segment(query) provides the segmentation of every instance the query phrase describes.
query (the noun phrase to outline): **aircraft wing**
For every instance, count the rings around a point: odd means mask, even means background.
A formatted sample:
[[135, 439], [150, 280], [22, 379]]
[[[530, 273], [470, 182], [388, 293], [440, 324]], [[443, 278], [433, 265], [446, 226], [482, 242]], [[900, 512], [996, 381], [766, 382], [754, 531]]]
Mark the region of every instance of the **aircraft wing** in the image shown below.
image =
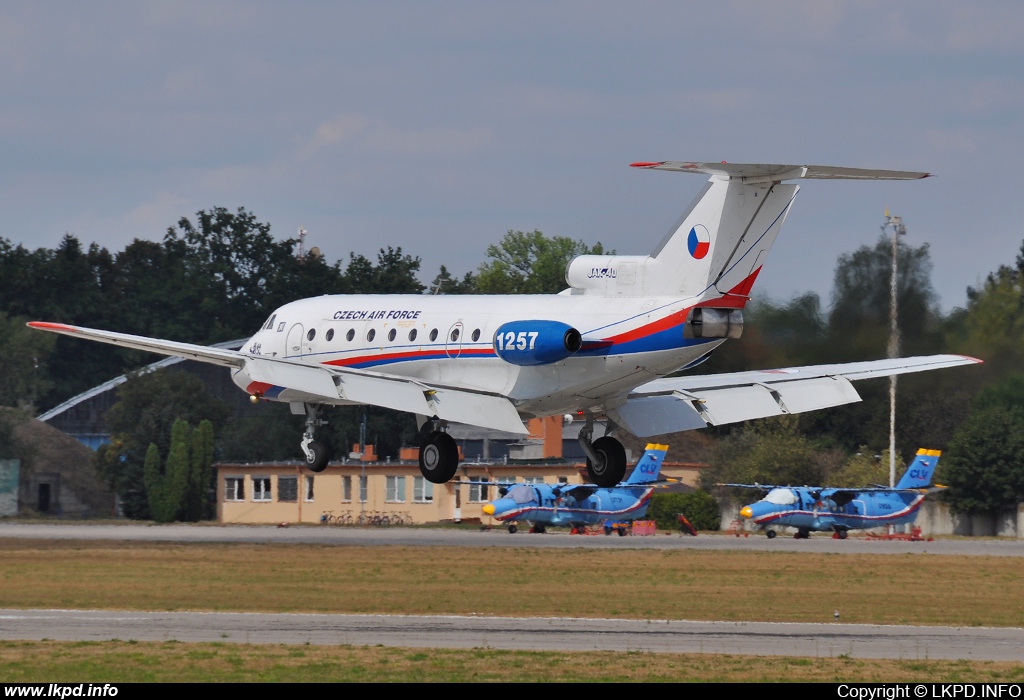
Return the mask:
[[325, 403], [348, 402], [380, 406], [403, 411], [520, 434], [527, 434], [522, 420], [511, 401], [502, 396], [420, 381], [409, 377], [356, 369], [305, 363], [294, 359], [255, 355], [243, 352], [55, 323], [29, 322], [30, 327], [75, 337], [244, 370], [254, 382], [299, 392], [309, 397], [310, 403], [320, 399]]
[[607, 410], [608, 416], [634, 435], [647, 437], [780, 415], [793, 414], [856, 402], [862, 400], [852, 385], [852, 381], [979, 363], [978, 359], [957, 355], [935, 355], [840, 364], [657, 379], [634, 389], [623, 404]]

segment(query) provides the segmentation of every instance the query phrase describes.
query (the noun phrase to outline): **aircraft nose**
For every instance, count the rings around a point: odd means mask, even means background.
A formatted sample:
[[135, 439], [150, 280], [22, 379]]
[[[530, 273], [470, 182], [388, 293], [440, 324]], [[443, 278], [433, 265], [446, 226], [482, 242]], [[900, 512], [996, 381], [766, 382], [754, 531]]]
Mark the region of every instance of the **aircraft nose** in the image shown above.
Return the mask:
[[744, 507], [740, 511], [740, 515], [745, 518], [751, 518], [753, 515], [753, 511], [749, 505]]
[[495, 506], [490, 503], [486, 503], [482, 508], [483, 513], [489, 516], [493, 515], [495, 512]]

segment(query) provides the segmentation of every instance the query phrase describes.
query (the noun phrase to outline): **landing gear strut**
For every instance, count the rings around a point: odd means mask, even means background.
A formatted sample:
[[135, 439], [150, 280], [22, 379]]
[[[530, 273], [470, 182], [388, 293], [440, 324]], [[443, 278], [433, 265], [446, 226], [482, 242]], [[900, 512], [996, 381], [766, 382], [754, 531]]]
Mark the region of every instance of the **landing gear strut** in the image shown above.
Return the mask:
[[626, 458], [625, 449], [619, 441], [607, 435], [591, 442], [593, 427], [592, 419], [588, 417], [585, 425], [580, 431], [578, 441], [587, 456], [586, 466], [589, 477], [594, 484], [601, 487], [613, 487], [622, 481], [626, 468]]
[[322, 472], [328, 464], [330, 457], [329, 450], [325, 442], [313, 439], [315, 428], [328, 423], [320, 418], [323, 405], [305, 404], [306, 420], [306, 428], [300, 446], [305, 457], [307, 468], [314, 472]]
[[428, 421], [422, 426], [421, 433], [419, 464], [421, 474], [429, 481], [436, 484], [442, 484], [448, 482], [456, 473], [459, 461], [458, 446], [454, 439], [445, 431], [446, 425], [438, 421]]

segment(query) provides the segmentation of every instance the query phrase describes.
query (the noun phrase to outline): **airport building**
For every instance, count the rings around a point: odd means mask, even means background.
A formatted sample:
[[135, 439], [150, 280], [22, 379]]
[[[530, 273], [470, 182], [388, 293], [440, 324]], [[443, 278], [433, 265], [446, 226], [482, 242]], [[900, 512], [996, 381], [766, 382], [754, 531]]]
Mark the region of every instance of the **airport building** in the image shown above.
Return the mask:
[[[237, 464], [217, 463], [217, 517], [221, 523], [319, 523], [323, 519], [342, 524], [372, 523], [386, 517], [388, 523], [418, 524], [442, 522], [490, 522], [481, 509], [485, 503], [498, 497], [495, 487], [472, 482], [509, 483], [583, 483], [584, 463], [556, 462], [526, 464], [504, 463], [463, 463], [455, 480], [441, 485], [433, 484], [422, 477], [416, 461], [357, 463], [328, 466], [323, 472], [312, 474], [300, 463]], [[683, 481], [683, 486], [694, 487], [704, 464], [665, 462], [662, 468], [663, 474]]]

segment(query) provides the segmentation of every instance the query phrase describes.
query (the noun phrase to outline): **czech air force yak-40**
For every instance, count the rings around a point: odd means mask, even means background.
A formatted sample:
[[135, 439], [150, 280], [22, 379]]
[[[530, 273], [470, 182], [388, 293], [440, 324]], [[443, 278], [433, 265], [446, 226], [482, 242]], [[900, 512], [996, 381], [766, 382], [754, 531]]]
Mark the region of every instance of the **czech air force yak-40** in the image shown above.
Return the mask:
[[[802, 179], [909, 180], [927, 177], [926, 173], [816, 166], [674, 162], [633, 163], [635, 168], [709, 174], [710, 179], [689, 209], [650, 255], [578, 256], [566, 268], [567, 289], [556, 295], [328, 295], [295, 301], [278, 308], [244, 347], [236, 351], [47, 322], [29, 322], [33, 328], [225, 366], [250, 399], [286, 402], [307, 420], [301, 446], [308, 468], [322, 471], [330, 460], [325, 444], [314, 437], [325, 405], [369, 404], [416, 414], [420, 430], [420, 470], [430, 482], [445, 483], [456, 474], [459, 450], [446, 428], [454, 422], [525, 434], [524, 419], [561, 414], [577, 415], [583, 424], [578, 437], [594, 484], [614, 487], [626, 472], [626, 455], [616, 431], [645, 437], [831, 407], [861, 400], [852, 381], [975, 363], [971, 357], [941, 355], [711, 375], [666, 377], [701, 361], [727, 339], [740, 337], [750, 292], [799, 189], [788, 181]], [[604, 435], [595, 438], [594, 425], [604, 421]]]
[[927, 494], [946, 488], [930, 484], [941, 453], [937, 450], [919, 449], [915, 458], [894, 488], [879, 486], [857, 488], [776, 486], [753, 484], [718, 484], [722, 486], [768, 491], [764, 498], [741, 509], [740, 515], [763, 529], [770, 540], [777, 535], [773, 527], [786, 526], [797, 528], [795, 538], [808, 538], [811, 531], [833, 531], [838, 538], [845, 539], [849, 530], [874, 528], [881, 526], [913, 523]]

